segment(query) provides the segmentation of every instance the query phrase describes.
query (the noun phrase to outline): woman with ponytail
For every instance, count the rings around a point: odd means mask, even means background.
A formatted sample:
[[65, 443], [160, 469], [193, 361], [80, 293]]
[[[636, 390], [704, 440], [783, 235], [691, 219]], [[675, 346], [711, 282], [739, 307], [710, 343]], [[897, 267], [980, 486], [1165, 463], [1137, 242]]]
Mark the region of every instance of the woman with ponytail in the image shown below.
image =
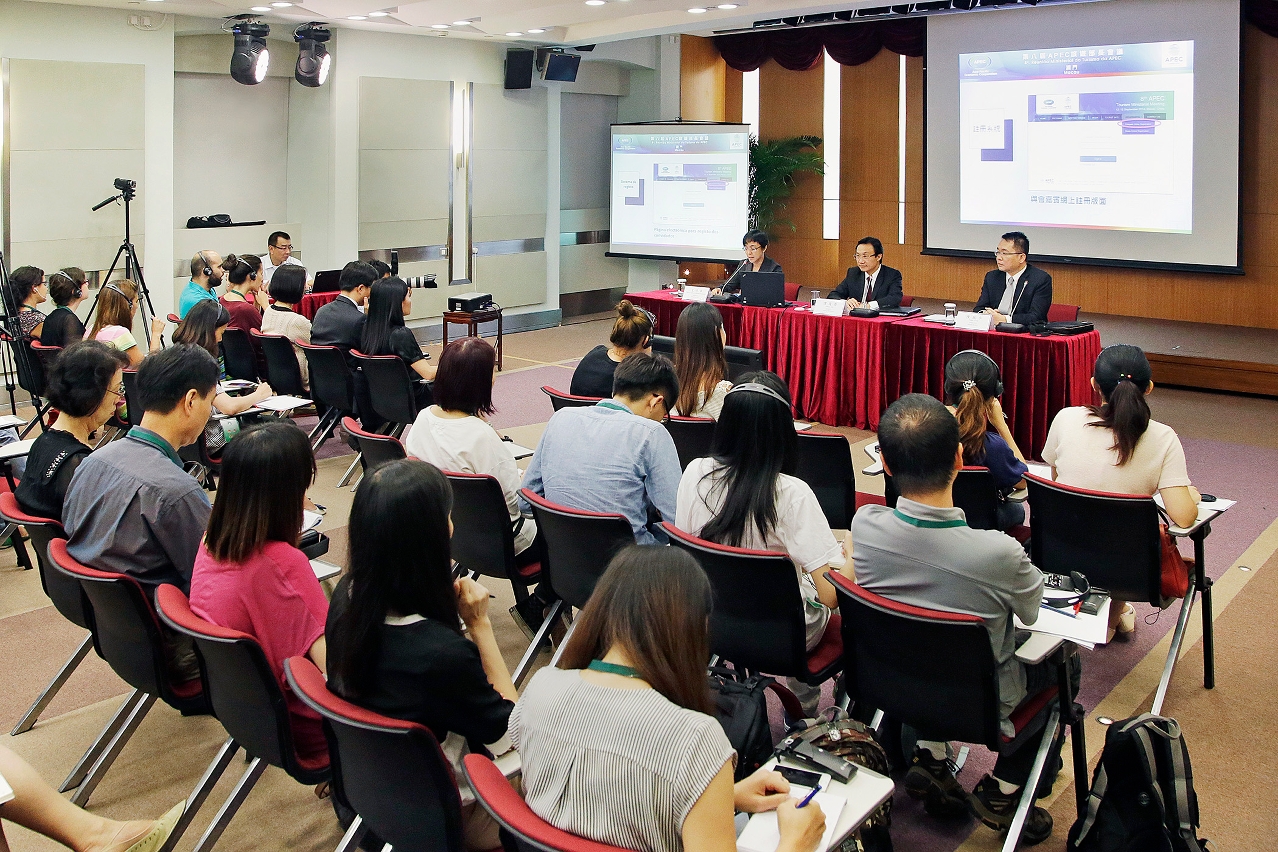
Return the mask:
[[[1053, 420], [1041, 457], [1053, 467], [1053, 477], [1066, 485], [1112, 493], [1147, 495], [1161, 494], [1169, 518], [1177, 525], [1188, 526], [1196, 521], [1199, 492], [1191, 485], [1182, 444], [1172, 428], [1153, 419], [1145, 398], [1153, 389], [1150, 366], [1141, 348], [1122, 344], [1105, 347], [1095, 364], [1091, 386], [1102, 396], [1102, 405], [1061, 409]], [[1111, 606], [1111, 626], [1126, 634], [1134, 630], [1135, 614], [1130, 604], [1115, 600]]]
[[[999, 397], [1003, 390], [999, 367], [986, 353], [976, 350], [966, 350], [956, 354], [946, 365], [944, 386], [947, 405], [958, 421], [965, 465], [988, 467], [1002, 498], [1024, 485], [1022, 478], [1027, 471], [1025, 460], [1010, 431]], [[1000, 499], [997, 508], [999, 528], [1004, 530], [1025, 523], [1024, 504]]]

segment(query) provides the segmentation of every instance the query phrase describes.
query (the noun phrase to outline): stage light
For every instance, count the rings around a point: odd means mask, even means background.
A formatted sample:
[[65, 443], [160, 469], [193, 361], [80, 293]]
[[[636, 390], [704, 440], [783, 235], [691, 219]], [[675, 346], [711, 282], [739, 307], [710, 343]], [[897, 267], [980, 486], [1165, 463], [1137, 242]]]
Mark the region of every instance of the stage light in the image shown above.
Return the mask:
[[269, 25], [253, 20], [240, 19], [235, 22], [231, 29], [234, 36], [234, 50], [230, 65], [230, 73], [235, 81], [247, 85], [254, 85], [263, 81], [266, 77], [269, 65], [269, 51], [267, 47], [266, 38], [270, 31]]
[[294, 33], [294, 38], [299, 47], [299, 54], [295, 69], [295, 79], [304, 86], [315, 88], [323, 85], [328, 78], [331, 68], [332, 58], [323, 44], [331, 38], [331, 32], [320, 22], [310, 22], [297, 28]]

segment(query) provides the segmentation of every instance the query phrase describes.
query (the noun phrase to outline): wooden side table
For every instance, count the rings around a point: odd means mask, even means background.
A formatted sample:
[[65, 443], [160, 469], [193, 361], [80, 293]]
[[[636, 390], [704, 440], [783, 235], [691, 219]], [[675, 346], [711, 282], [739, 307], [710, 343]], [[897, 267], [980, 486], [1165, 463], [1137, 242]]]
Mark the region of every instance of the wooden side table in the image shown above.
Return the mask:
[[502, 370], [503, 360], [503, 346], [502, 342], [503, 332], [502, 308], [498, 306], [473, 312], [461, 311], [445, 311], [442, 316], [442, 345], [447, 346], [449, 339], [449, 324], [458, 324], [467, 326], [467, 336], [474, 337], [479, 336], [479, 325], [488, 322], [497, 321], [496, 363], [498, 370]]

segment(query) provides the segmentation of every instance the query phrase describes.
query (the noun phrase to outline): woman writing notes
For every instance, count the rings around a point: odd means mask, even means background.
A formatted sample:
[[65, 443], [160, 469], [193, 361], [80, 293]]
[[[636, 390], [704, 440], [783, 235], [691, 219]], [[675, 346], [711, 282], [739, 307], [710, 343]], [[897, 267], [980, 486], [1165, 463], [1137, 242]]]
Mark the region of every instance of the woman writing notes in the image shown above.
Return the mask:
[[734, 293], [741, 289], [741, 277], [744, 272], [768, 272], [783, 273], [782, 267], [776, 261], [766, 257], [768, 242], [767, 236], [762, 230], [752, 229], [743, 236], [743, 245], [746, 258], [731, 275], [720, 290], [714, 292]]

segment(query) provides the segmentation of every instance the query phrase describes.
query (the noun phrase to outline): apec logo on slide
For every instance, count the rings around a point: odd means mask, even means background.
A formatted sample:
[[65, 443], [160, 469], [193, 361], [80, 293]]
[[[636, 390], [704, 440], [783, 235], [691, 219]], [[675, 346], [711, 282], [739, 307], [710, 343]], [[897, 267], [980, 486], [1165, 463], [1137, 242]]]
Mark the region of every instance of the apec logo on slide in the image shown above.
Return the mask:
[[974, 70], [983, 70], [988, 68], [992, 65], [992, 60], [989, 56], [981, 55], [969, 57], [968, 62], [969, 67]]

